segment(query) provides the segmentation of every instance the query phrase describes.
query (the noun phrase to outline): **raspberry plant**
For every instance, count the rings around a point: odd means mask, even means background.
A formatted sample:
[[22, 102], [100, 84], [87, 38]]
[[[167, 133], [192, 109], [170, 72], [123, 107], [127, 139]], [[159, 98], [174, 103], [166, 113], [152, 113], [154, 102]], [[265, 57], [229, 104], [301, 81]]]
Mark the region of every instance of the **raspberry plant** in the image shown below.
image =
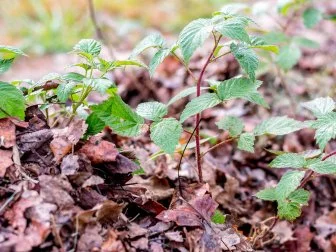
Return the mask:
[[[184, 126], [192, 116], [194, 120], [196, 147], [196, 160], [198, 169], [199, 181], [203, 183], [201, 143], [199, 125], [202, 118], [202, 112], [233, 99], [244, 99], [268, 109], [268, 105], [258, 90], [262, 82], [256, 79], [255, 73], [260, 62], [254, 50], [261, 50], [278, 53], [278, 47], [267, 43], [260, 38], [249, 36], [246, 29], [253, 21], [245, 16], [224, 12], [215, 12], [212, 17], [194, 20], [181, 31], [178, 41], [172, 45], [168, 45], [162, 35], [157, 33], [144, 38], [134, 49], [129, 59], [123, 60], [107, 61], [100, 56], [102, 44], [92, 39], [84, 39], [74, 46], [73, 52], [82, 58], [82, 62], [75, 64], [82, 71], [78, 72], [69, 72], [63, 75], [52, 73], [35, 82], [30, 80], [16, 81], [10, 83], [0, 82], [0, 118], [12, 116], [24, 119], [25, 104], [43, 101], [41, 108], [48, 114], [48, 107], [54, 103], [61, 104], [64, 113], [68, 115], [68, 124], [78, 114], [85, 118], [88, 125], [86, 136], [94, 135], [102, 131], [106, 125], [115, 133], [122, 136], [133, 137], [143, 134], [149, 127], [151, 140], [166, 153], [170, 154], [174, 153], [179, 142]], [[301, 213], [301, 207], [308, 203], [309, 192], [302, 188], [315, 174], [331, 174], [336, 172], [336, 161], [331, 157], [335, 153], [326, 154], [322, 152], [330, 140], [336, 137], [336, 122], [335, 102], [330, 98], [318, 98], [302, 105], [316, 116], [316, 120], [303, 122], [284, 116], [269, 118], [257, 125], [252, 132], [244, 132], [244, 124], [240, 118], [229, 116], [222, 118], [217, 124], [219, 130], [228, 131], [231, 140], [236, 140], [238, 149], [253, 153], [256, 138], [263, 135], [285, 135], [307, 127], [316, 129], [316, 139], [319, 149], [300, 153], [280, 153], [269, 165], [275, 168], [292, 168], [296, 170], [286, 172], [276, 187], [264, 189], [256, 195], [259, 199], [274, 201], [278, 203], [278, 217], [294, 221]], [[106, 77], [106, 73], [125, 66], [136, 66], [148, 68], [152, 76], [158, 66], [169, 55], [176, 57], [184, 66], [195, 82], [195, 86], [187, 88], [175, 96], [166, 105], [155, 100], [142, 103], [134, 110], [122, 100], [117, 91], [117, 86]], [[226, 80], [204, 80], [204, 75], [208, 66], [231, 52], [243, 70], [242, 75]], [[193, 54], [211, 37], [213, 46], [198, 76], [187, 67]], [[0, 46], [0, 73], [6, 72], [17, 56], [25, 54], [21, 51], [12, 47]], [[179, 118], [167, 117], [170, 106], [178, 100], [193, 94], [197, 94], [181, 112]], [[87, 98], [94, 91], [109, 95], [107, 99], [99, 104], [90, 104]], [[155, 53], [147, 66], [135, 58], [149, 48], [154, 49]], [[29, 87], [19, 89], [14, 86], [26, 82]], [[71, 103], [70, 110], [66, 105], [66, 101]], [[89, 114], [81, 113], [89, 110]]]

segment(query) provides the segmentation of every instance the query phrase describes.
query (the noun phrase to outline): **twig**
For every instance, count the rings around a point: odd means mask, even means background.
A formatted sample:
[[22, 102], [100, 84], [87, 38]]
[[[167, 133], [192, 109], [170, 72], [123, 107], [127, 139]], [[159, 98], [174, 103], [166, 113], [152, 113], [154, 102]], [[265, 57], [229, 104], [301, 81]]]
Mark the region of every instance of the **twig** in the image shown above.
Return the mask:
[[107, 47], [109, 51], [109, 53], [112, 59], [116, 59], [116, 57], [114, 53], [112, 48], [110, 46], [110, 42], [109, 44], [101, 29], [98, 24], [96, 17], [96, 14], [94, 5], [93, 0], [88, 0], [89, 10], [91, 20], [95, 29], [96, 34], [99, 40], [101, 40]]
[[181, 180], [180, 176], [180, 172], [182, 160], [184, 156], [185, 150], [186, 152], [187, 147], [191, 140], [196, 130], [196, 129], [199, 125], [202, 119], [200, 120], [199, 120], [196, 126], [190, 136], [181, 154], [177, 168], [178, 170], [178, 178], [179, 186], [179, 190], [181, 197], [183, 197], [182, 190]]
[[222, 141], [211, 147], [203, 153], [201, 158], [203, 159], [203, 158], [206, 154], [219, 147], [237, 138], [235, 137], [227, 139], [226, 139]]
[[174, 52], [172, 52], [172, 55], [176, 57], [183, 65], [184, 66], [186, 70], [196, 83], [197, 79], [186, 63]]

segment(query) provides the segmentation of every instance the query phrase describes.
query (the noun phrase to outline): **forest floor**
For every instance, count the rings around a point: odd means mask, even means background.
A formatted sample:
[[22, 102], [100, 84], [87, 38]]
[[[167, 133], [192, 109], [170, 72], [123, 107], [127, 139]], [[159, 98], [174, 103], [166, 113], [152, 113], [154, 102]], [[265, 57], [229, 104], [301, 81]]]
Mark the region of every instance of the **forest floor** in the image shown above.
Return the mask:
[[[307, 129], [282, 137], [263, 137], [258, 140], [254, 154], [237, 151], [235, 144], [228, 143], [206, 154], [203, 159], [203, 173], [205, 184], [199, 185], [193, 148], [187, 149], [179, 167], [181, 148], [172, 156], [167, 155], [151, 156], [159, 150], [146, 135], [131, 139], [117, 136], [107, 128], [100, 134], [85, 141], [81, 139], [86, 129], [85, 123], [78, 119], [66, 128], [62, 117], [55, 128], [36, 105], [27, 109], [25, 122], [9, 119], [0, 119], [0, 157], [0, 251], [206, 251], [236, 250], [241, 251], [336, 251], [336, 176], [318, 177], [306, 184], [312, 193], [308, 207], [303, 208], [302, 216], [292, 223], [281, 220], [268, 232], [276, 214], [276, 204], [259, 200], [254, 195], [262, 188], [275, 185], [285, 171], [270, 168], [268, 164], [275, 157], [269, 150], [280, 150], [299, 152], [314, 148], [314, 131]], [[202, 152], [227, 138], [226, 133], [217, 133], [215, 122], [227, 115], [236, 115], [244, 120], [246, 130], [253, 129], [256, 124], [271, 115], [288, 115], [302, 121], [310, 117], [298, 104], [318, 96], [336, 96], [335, 84], [336, 74], [335, 56], [336, 36], [323, 37], [322, 32], [319, 39], [324, 43], [323, 50], [306, 50], [298, 65], [283, 78], [279, 78], [274, 70], [260, 76], [264, 83], [261, 90], [271, 109], [260, 108], [241, 100], [227, 102], [224, 106], [204, 112], [201, 124], [202, 138], [207, 140], [202, 145]], [[165, 103], [175, 94], [186, 87], [193, 85], [193, 81], [180, 63], [173, 58], [167, 58], [160, 67], [154, 78], [150, 79], [146, 71], [118, 71], [109, 76], [115, 81], [124, 100], [133, 107], [143, 101], [156, 100]], [[46, 56], [41, 59], [23, 59], [4, 79], [18, 79], [28, 75], [32, 78], [38, 78], [50, 71], [61, 72], [65, 65], [69, 65], [70, 55]], [[231, 78], [239, 73], [239, 66], [233, 57], [229, 56], [207, 69], [206, 78], [221, 80]], [[214, 224], [209, 220], [216, 207], [227, 216], [224, 224]], [[199, 71], [206, 57], [200, 53], [190, 64], [191, 70]], [[170, 115], [177, 115], [187, 102], [185, 98], [171, 107]], [[184, 132], [180, 143], [182, 147], [188, 141], [189, 133]], [[329, 144], [326, 152], [336, 150], [336, 142]], [[180, 166], [181, 189], [178, 182], [178, 170]], [[187, 121], [192, 132], [193, 120]], [[103, 99], [94, 95], [91, 100]]]

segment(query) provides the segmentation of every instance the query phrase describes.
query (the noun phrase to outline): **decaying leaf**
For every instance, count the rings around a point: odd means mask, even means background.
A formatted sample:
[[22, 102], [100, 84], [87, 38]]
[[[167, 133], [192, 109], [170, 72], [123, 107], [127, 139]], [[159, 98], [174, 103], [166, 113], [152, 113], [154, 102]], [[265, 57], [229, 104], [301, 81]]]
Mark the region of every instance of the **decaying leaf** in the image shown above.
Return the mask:
[[2, 118], [4, 119], [0, 119], [0, 147], [9, 148], [14, 146], [16, 142], [15, 128], [15, 124], [8, 118]]
[[0, 149], [0, 177], [4, 177], [7, 169], [9, 167], [13, 164], [12, 156], [13, 154], [12, 150], [4, 150]]

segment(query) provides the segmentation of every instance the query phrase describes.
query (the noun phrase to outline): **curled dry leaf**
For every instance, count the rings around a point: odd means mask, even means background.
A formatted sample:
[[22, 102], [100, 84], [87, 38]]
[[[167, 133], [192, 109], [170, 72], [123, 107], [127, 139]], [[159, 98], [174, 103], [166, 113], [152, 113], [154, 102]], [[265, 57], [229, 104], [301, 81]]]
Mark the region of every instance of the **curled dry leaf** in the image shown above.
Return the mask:
[[106, 239], [103, 243], [101, 248], [103, 252], [104, 251], [111, 251], [126, 252], [125, 248], [123, 244], [119, 239], [118, 241], [118, 235], [116, 231], [112, 229], [110, 229], [107, 234], [107, 238]]
[[81, 148], [79, 152], [84, 154], [89, 158], [93, 165], [94, 164], [99, 164], [107, 162], [111, 162], [115, 161], [118, 154], [118, 151], [113, 143], [101, 139], [97, 137], [91, 137], [87, 143]]
[[65, 155], [69, 153], [72, 149], [75, 144], [77, 144], [80, 139], [84, 134], [87, 128], [87, 126], [83, 120], [76, 120], [69, 126], [63, 129], [56, 129], [52, 130], [52, 131], [54, 138], [50, 143], [50, 147], [54, 155], [56, 163], [59, 164]]
[[3, 118], [5, 119], [0, 119], [0, 147], [9, 148], [14, 146], [16, 142], [15, 128], [15, 124], [8, 118]]
[[6, 173], [7, 168], [11, 166], [13, 163], [12, 157], [13, 153], [12, 150], [4, 150], [0, 149], [0, 158], [1, 156], [0, 163], [0, 177], [4, 177]]

